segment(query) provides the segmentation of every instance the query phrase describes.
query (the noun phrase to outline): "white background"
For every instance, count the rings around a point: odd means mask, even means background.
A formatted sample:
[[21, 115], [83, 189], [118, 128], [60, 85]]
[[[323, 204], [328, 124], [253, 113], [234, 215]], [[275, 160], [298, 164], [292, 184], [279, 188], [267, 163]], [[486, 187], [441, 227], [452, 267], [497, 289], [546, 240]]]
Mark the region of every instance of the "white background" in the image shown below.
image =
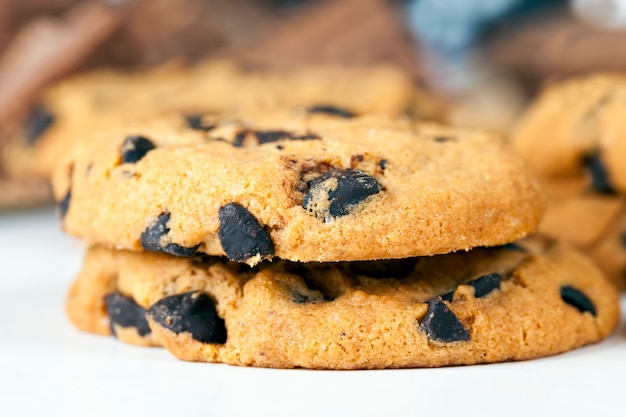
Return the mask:
[[538, 415], [571, 416], [626, 416], [626, 330], [623, 319], [617, 333], [604, 342], [551, 358], [516, 363], [435, 369], [368, 371], [319, 371], [242, 368], [223, 365], [180, 362], [162, 349], [128, 346], [111, 338], [81, 333], [73, 328], [64, 317], [65, 295], [82, 262], [83, 247], [81, 243], [62, 234], [52, 209], [39, 209], [25, 212], [0, 212], [0, 416], [182, 416], [334, 416], [533, 416]]

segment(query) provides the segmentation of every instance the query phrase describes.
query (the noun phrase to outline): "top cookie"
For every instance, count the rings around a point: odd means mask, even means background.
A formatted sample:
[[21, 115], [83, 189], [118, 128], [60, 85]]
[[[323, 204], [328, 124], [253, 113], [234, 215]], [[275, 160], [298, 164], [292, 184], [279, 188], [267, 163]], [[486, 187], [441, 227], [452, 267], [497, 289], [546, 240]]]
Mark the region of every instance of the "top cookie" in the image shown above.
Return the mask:
[[551, 86], [545, 90], [520, 119], [512, 135], [512, 143], [515, 148], [541, 176], [554, 178], [565, 177], [587, 177], [590, 189], [606, 194], [619, 193], [626, 193], [626, 164], [621, 160], [626, 151], [626, 90], [626, 77], [618, 75], [596, 75], [587, 77], [571, 79]]
[[243, 69], [231, 61], [209, 61], [189, 68], [165, 67], [143, 72], [126, 73], [102, 70], [76, 76], [53, 85], [44, 93], [39, 107], [33, 111], [21, 134], [7, 150], [3, 163], [8, 171], [14, 174], [37, 174], [48, 178], [55, 164], [81, 138], [109, 125], [132, 121], [142, 121], [173, 111], [190, 115], [239, 111], [247, 109], [269, 109], [279, 107], [294, 108], [316, 106], [337, 107], [354, 114], [379, 114], [398, 115], [406, 112], [411, 105], [417, 87], [404, 73], [392, 67], [382, 66], [365, 69], [347, 69], [324, 67], [295, 69], [281, 72]]
[[377, 117], [346, 118], [327, 112], [314, 111], [277, 118], [270, 123], [266, 114], [256, 122], [251, 119], [198, 119], [194, 130], [184, 118], [163, 119], [134, 128], [120, 128], [86, 139], [57, 170], [53, 184], [66, 231], [102, 245], [133, 250], [148, 249], [185, 257], [201, 252], [251, 264], [274, 257], [296, 261], [349, 261], [429, 255], [511, 242], [536, 229], [544, 205], [538, 186], [523, 162], [496, 138], [480, 133], [424, 124], [413, 127], [408, 123]]

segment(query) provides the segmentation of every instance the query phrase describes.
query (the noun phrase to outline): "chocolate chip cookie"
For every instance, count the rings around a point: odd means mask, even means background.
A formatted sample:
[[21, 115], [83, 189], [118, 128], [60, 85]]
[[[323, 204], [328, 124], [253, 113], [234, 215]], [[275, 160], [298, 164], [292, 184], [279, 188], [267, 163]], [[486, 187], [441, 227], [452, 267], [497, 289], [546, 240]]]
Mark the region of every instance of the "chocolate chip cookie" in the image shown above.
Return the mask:
[[[8, 171], [16, 175], [37, 175], [48, 178], [57, 162], [74, 144], [93, 132], [114, 124], [144, 120], [174, 111], [185, 114], [192, 118], [201, 113], [212, 112], [216, 113], [281, 107], [335, 110], [344, 115], [379, 113], [397, 116], [407, 111], [412, 105], [418, 87], [400, 70], [387, 66], [376, 66], [368, 69], [323, 67], [313, 67], [281, 71], [247, 70], [229, 61], [208, 61], [188, 68], [169, 66], [141, 72], [125, 72], [102, 70], [78, 75], [58, 83], [45, 91], [38, 107], [33, 110], [17, 138], [7, 147], [3, 161]], [[429, 93], [420, 90], [419, 95], [428, 97]]]
[[586, 178], [591, 188], [600, 193], [626, 193], [626, 165], [622, 163], [622, 156], [626, 150], [626, 121], [626, 77], [618, 75], [595, 75], [582, 78], [575, 78], [551, 85], [533, 102], [521, 117], [512, 133], [511, 140], [514, 147], [541, 176], [549, 178], [575, 177]]
[[438, 254], [475, 247], [504, 244], [522, 237], [537, 228], [544, 206], [540, 189], [523, 162], [492, 135], [424, 124], [416, 126], [384, 117], [362, 117], [328, 116], [328, 108], [307, 111], [280, 123], [281, 128], [268, 128], [268, 121], [198, 119], [172, 118], [101, 133], [83, 142], [58, 168], [53, 184], [65, 231], [93, 243], [121, 249], [158, 251], [182, 257], [200, 254], [220, 255], [252, 265], [275, 257], [295, 261], [319, 262], [386, 259]]
[[163, 346], [182, 360], [220, 362], [236, 365], [287, 368], [358, 369], [443, 366], [531, 359], [560, 353], [604, 338], [616, 327], [619, 312], [617, 291], [587, 257], [563, 244], [536, 236], [512, 244], [444, 255], [372, 262], [296, 263], [279, 260], [261, 263], [253, 268], [217, 257], [177, 258], [166, 254], [133, 252], [94, 247], [88, 252], [83, 270], [72, 287], [67, 304], [70, 320], [82, 330], [103, 334], [113, 333], [124, 342]]
[[626, 232], [626, 214], [625, 193], [626, 167], [621, 160], [626, 150], [626, 78], [618, 75], [597, 75], [568, 80], [551, 86], [532, 103], [527, 111], [521, 118], [512, 136], [513, 145], [540, 175], [543, 186], [548, 196], [548, 209], [539, 229], [548, 235], [570, 242], [592, 256], [611, 279], [621, 287], [626, 289], [626, 248], [624, 236]]

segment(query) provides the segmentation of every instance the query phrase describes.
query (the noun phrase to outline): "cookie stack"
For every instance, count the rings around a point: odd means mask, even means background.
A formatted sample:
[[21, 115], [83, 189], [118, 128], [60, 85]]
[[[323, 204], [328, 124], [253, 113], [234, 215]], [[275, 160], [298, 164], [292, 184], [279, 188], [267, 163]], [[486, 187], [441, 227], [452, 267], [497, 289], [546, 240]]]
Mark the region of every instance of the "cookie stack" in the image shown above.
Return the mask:
[[[542, 182], [548, 196], [548, 209], [539, 229], [547, 235], [566, 241], [589, 254], [612, 280], [622, 289], [626, 289], [626, 167], [622, 161], [626, 148], [626, 78], [622, 75], [594, 75], [562, 81], [550, 86], [533, 102], [522, 116], [513, 132], [511, 140], [514, 147], [528, 162]], [[567, 111], [562, 111], [567, 104]]]
[[525, 237], [539, 225], [544, 203], [538, 185], [524, 163], [498, 140], [486, 134], [377, 116], [354, 117], [349, 110], [316, 103], [297, 111], [197, 118], [192, 126], [184, 116], [172, 116], [134, 126], [121, 126], [83, 140], [56, 170], [53, 183], [65, 231], [90, 242], [83, 269], [72, 286], [67, 302], [69, 318], [80, 330], [113, 335], [127, 343], [163, 346], [180, 359], [263, 367], [333, 369], [360, 369], [443, 366], [529, 359], [558, 353], [603, 339], [615, 328], [618, 317], [617, 292], [589, 259], [563, 244], [541, 237]]

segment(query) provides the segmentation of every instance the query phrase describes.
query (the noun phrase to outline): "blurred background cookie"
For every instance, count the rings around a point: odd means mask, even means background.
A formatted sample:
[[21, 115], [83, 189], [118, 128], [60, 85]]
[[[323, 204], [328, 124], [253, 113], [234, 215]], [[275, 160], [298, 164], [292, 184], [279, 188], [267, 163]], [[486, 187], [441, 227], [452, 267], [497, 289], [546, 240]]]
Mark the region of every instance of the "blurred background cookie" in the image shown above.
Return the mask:
[[[5, 0], [0, 6], [0, 134], [0, 147], [20, 133], [29, 117], [41, 111], [39, 104], [46, 101], [48, 87], [65, 77], [88, 70], [144, 71], [176, 65], [182, 66], [208, 59], [229, 59], [238, 61], [244, 68], [286, 68], [330, 65], [355, 68], [384, 64], [399, 68], [417, 87], [409, 114], [421, 118], [436, 119], [460, 126], [488, 129], [506, 134], [526, 104], [543, 84], [564, 76], [603, 70], [623, 70], [621, 49], [625, 23], [622, 2], [618, 0], [498, 0], [408, 0], [118, 0]], [[17, 181], [33, 169], [15, 169], [22, 162], [12, 154], [10, 166], [0, 162], [0, 177]]]
[[562, 239], [586, 250], [622, 289], [626, 286], [626, 205], [626, 173], [622, 159], [626, 145], [626, 78], [622, 75], [606, 75], [602, 74], [565, 80], [549, 86], [531, 104], [519, 119], [511, 134], [511, 144], [528, 162], [541, 179], [549, 198], [548, 210], [540, 229], [548, 235]]

